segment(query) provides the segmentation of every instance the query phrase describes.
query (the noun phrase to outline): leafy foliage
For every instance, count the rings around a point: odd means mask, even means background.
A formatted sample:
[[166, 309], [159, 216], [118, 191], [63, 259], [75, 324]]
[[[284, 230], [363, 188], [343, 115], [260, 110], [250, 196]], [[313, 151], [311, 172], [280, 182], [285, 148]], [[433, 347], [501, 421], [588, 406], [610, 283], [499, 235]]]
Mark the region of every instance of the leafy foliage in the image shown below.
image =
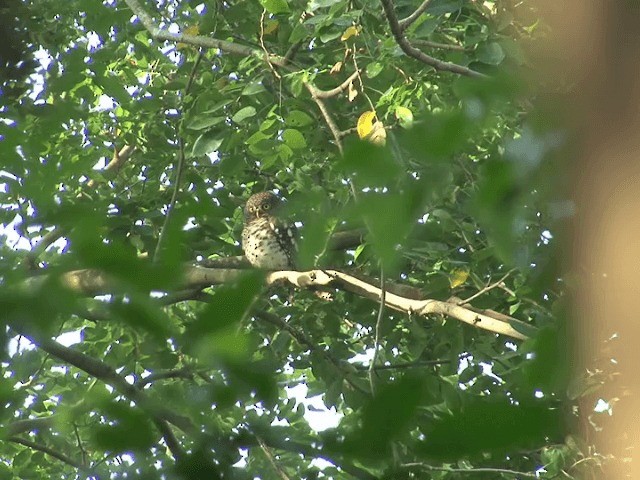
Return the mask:
[[[246, 2], [102, 2], [28, 0], [22, 3], [21, 30], [32, 32], [29, 48], [40, 62], [33, 76], [16, 80], [23, 92], [2, 106], [0, 129], [3, 240], [0, 252], [0, 310], [4, 321], [0, 419], [7, 433], [0, 449], [1, 478], [425, 478], [456, 479], [477, 468], [491, 469], [490, 478], [541, 475], [546, 478], [586, 475], [600, 460], [571, 429], [570, 406], [591, 393], [581, 385], [599, 385], [599, 377], [577, 382], [569, 397], [563, 279], [557, 261], [558, 221], [568, 214], [556, 187], [562, 180], [558, 159], [565, 147], [562, 131], [545, 129], [531, 103], [536, 91], [526, 83], [527, 46], [540, 28], [530, 3], [433, 0], [409, 22], [419, 2], [399, 0], [392, 6], [412, 46], [468, 72], [462, 75], [431, 67], [401, 51], [378, 0], [266, 0]], [[274, 188], [287, 198], [287, 214], [303, 224], [299, 263], [306, 268], [332, 266], [406, 287], [438, 300], [473, 298], [473, 307], [516, 317], [531, 326], [524, 343], [436, 315], [426, 318], [387, 309], [353, 293], [338, 290], [327, 303], [306, 291], [265, 285], [261, 272], [246, 271], [229, 284], [184, 289], [183, 265], [198, 260], [224, 271], [223, 259], [240, 255], [241, 205], [251, 193]], [[308, 419], [314, 408], [298, 397], [319, 397], [340, 421], [336, 428], [311, 428]], [[329, 247], [331, 234], [356, 228], [367, 230], [363, 243], [338, 250]], [[164, 31], [185, 33], [165, 42], [146, 27], [139, 7]], [[202, 38], [222, 40], [215, 48], [202, 46]], [[79, 280], [70, 290], [69, 271]]]

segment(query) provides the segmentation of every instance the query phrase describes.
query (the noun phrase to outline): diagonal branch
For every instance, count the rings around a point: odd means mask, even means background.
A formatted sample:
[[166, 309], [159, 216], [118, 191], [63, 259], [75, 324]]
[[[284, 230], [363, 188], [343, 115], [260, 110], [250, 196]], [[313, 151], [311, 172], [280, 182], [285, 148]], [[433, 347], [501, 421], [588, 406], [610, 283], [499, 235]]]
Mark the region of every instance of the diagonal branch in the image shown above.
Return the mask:
[[87, 473], [93, 478], [100, 478], [87, 467], [56, 450], [45, 445], [39, 444], [30, 440], [15, 436], [10, 436], [7, 440], [11, 442], [20, 444], [33, 450], [36, 450], [44, 453], [52, 457], [77, 469]]
[[45, 338], [39, 338], [20, 332], [24, 336], [44, 351], [57, 358], [81, 370], [111, 386], [120, 393], [137, 404], [141, 408], [150, 414], [153, 419], [171, 423], [188, 433], [196, 431], [190, 419], [158, 405], [153, 403], [145, 393], [129, 383], [107, 364], [81, 352], [62, 345], [56, 341]]
[[446, 71], [472, 77], [484, 78], [486, 75], [476, 71], [460, 65], [441, 61], [428, 55], [416, 48], [407, 40], [396, 16], [392, 0], [380, 0], [382, 4], [388, 22], [396, 42], [407, 55], [420, 61], [440, 71]]
[[323, 98], [317, 96], [318, 89], [317, 89], [307, 81], [302, 82], [310, 94], [313, 100], [317, 105], [322, 115], [334, 138], [334, 140], [341, 156], [343, 154], [343, 147], [341, 138], [341, 132], [329, 111]]

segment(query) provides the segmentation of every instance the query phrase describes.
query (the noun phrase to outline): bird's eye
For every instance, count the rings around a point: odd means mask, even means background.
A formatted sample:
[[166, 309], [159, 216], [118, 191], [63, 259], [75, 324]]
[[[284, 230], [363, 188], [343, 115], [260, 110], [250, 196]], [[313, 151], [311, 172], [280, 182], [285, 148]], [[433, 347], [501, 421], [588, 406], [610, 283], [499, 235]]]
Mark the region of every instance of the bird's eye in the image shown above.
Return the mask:
[[250, 205], [249, 210], [250, 212], [254, 212], [255, 211], [255, 207], [251, 206]]
[[270, 204], [266, 203], [262, 205], [262, 209], [265, 210], [269, 210], [271, 206]]

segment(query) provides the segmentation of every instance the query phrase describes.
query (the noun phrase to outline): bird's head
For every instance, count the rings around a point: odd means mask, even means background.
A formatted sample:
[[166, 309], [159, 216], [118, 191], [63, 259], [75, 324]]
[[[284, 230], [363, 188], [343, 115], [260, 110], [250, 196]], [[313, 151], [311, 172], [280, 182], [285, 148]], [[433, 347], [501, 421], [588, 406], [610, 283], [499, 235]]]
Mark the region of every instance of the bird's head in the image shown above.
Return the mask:
[[255, 194], [250, 197], [247, 202], [244, 209], [244, 216], [246, 221], [274, 214], [272, 212], [277, 208], [280, 203], [280, 200], [274, 193], [266, 191]]

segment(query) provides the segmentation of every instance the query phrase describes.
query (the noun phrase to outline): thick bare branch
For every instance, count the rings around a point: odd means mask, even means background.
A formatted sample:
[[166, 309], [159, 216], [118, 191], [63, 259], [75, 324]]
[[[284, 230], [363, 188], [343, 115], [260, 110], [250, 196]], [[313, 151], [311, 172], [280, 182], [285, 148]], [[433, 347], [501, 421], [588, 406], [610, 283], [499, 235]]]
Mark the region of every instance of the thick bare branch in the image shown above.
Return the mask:
[[[522, 340], [529, 337], [515, 329], [512, 325], [520, 325], [524, 331], [533, 329], [530, 325], [498, 312], [474, 310], [470, 305], [458, 305], [459, 298], [449, 302], [430, 299], [417, 299], [409, 298], [387, 291], [385, 298], [386, 305], [398, 311], [425, 316], [429, 314], [442, 314], [476, 327]], [[363, 297], [379, 302], [382, 296], [380, 288], [356, 277], [336, 270], [314, 270], [306, 272], [284, 271], [268, 273], [265, 280], [269, 284], [285, 281], [301, 288], [318, 287], [330, 287], [349, 291]], [[112, 292], [118, 286], [103, 273], [94, 269], [66, 272], [61, 277], [63, 283], [70, 289], [82, 295], [93, 296]], [[199, 266], [188, 265], [184, 267], [181, 288], [188, 290], [237, 281], [245, 270], [237, 269], [220, 269], [206, 268]]]
[[[521, 326], [523, 330], [533, 328], [526, 324], [515, 319], [505, 320], [492, 317], [484, 313], [480, 313], [453, 303], [431, 299], [423, 300], [414, 300], [406, 298], [387, 292], [385, 296], [385, 305], [397, 311], [424, 316], [431, 314], [441, 314], [459, 320], [472, 326], [522, 340], [529, 338], [515, 329], [512, 325], [517, 324]], [[313, 286], [333, 286], [379, 302], [382, 295], [380, 288], [341, 272], [333, 270], [316, 270], [307, 272], [272, 272], [267, 277], [267, 282], [271, 283], [284, 280], [302, 288], [307, 288]]]

